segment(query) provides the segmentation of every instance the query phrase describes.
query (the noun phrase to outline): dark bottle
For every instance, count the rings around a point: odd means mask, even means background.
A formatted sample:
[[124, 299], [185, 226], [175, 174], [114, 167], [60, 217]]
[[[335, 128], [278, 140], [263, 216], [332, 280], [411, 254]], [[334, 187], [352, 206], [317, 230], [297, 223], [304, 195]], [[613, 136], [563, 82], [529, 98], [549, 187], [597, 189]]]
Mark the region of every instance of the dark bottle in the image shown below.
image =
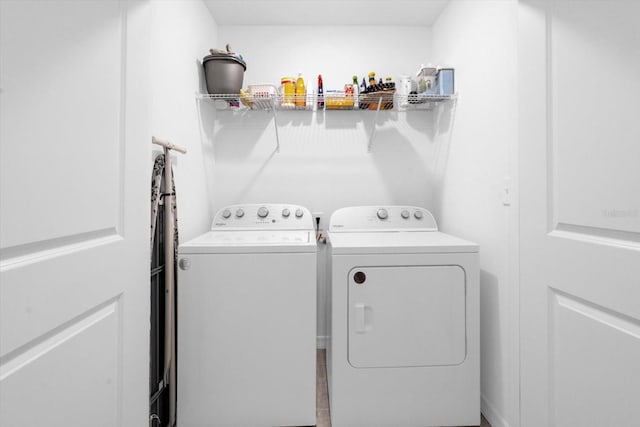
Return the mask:
[[318, 109], [324, 109], [324, 105], [325, 105], [324, 101], [323, 90], [323, 83], [322, 76], [318, 74], [318, 99], [317, 103]]
[[395, 89], [395, 84], [390, 76], [387, 76], [385, 79], [385, 88], [388, 89]]

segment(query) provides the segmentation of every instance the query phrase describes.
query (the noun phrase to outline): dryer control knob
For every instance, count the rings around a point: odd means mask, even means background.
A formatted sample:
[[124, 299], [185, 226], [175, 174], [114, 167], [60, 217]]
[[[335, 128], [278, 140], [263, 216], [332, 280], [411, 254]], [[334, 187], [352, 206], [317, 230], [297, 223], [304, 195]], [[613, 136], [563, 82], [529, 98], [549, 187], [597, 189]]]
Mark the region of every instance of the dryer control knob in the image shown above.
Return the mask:
[[237, 216], [235, 217], [241, 218], [243, 217], [245, 213], [243, 209], [242, 208], [238, 208], [240, 209], [237, 209], [235, 215]]
[[269, 213], [269, 211], [266, 207], [262, 206], [264, 207], [260, 207], [257, 212], [258, 217], [263, 218], [267, 217]]
[[388, 217], [388, 211], [385, 209], [379, 209], [377, 212], [377, 217], [382, 220], [387, 219]]
[[297, 218], [301, 218], [302, 217], [304, 213], [302, 209], [296, 209], [295, 214], [295, 215]]
[[405, 219], [408, 219], [410, 216], [410, 212], [407, 210], [402, 210], [401, 213], [401, 217]]
[[416, 219], [421, 220], [423, 218], [423, 214], [422, 211], [415, 211], [414, 216]]
[[284, 208], [282, 211], [282, 216], [286, 218], [288, 218], [290, 215], [290, 210], [288, 208]]
[[224, 209], [222, 213], [222, 217], [225, 219], [227, 219], [231, 216], [231, 212], [227, 209]]

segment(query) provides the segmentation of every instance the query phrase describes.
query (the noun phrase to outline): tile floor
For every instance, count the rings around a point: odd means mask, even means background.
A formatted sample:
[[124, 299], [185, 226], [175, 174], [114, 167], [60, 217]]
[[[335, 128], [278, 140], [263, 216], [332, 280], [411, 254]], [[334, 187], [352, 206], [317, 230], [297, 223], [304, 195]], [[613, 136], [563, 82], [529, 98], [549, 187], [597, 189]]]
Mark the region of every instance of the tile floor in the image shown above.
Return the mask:
[[[317, 423], [316, 427], [331, 427], [327, 382], [326, 367], [326, 351], [323, 349], [317, 349], [317, 374], [316, 378], [317, 400]], [[481, 423], [480, 427], [492, 427], [482, 415]]]

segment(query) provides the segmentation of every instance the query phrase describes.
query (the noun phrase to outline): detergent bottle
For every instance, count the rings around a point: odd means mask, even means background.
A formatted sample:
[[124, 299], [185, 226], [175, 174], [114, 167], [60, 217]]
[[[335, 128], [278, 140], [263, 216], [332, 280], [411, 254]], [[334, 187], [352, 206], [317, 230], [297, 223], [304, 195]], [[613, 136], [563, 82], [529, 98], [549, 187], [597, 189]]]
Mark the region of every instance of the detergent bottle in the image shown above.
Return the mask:
[[295, 106], [304, 108], [306, 105], [306, 90], [304, 80], [301, 71], [298, 75], [296, 83], [296, 89]]

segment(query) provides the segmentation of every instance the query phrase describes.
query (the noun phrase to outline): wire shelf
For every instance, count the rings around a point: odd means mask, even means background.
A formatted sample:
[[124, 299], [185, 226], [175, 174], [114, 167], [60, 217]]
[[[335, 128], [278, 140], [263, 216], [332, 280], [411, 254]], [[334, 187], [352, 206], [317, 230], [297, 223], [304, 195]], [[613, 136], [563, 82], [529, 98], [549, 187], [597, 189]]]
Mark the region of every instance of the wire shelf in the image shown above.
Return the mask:
[[302, 111], [331, 110], [393, 110], [402, 111], [431, 109], [437, 105], [457, 98], [457, 94], [452, 95], [418, 94], [403, 95], [381, 91], [360, 94], [358, 98], [358, 106], [354, 107], [354, 98], [347, 96], [319, 96], [315, 94], [307, 94], [306, 96], [294, 95], [266, 94], [257, 96], [253, 96], [247, 93], [239, 94], [198, 94], [197, 99], [213, 103], [218, 110], [236, 109], [241, 110], [261, 110], [270, 111], [277, 110], [281, 111], [296, 110]]
[[[238, 111], [257, 110], [269, 111], [273, 118], [275, 134], [276, 152], [280, 152], [280, 140], [278, 128], [278, 111], [293, 110], [309, 111], [342, 110], [362, 111], [373, 110], [375, 117], [369, 133], [367, 151], [371, 152], [372, 145], [376, 131], [379, 113], [383, 110], [397, 111], [401, 112], [415, 110], [431, 110], [436, 106], [445, 102], [457, 100], [457, 94], [450, 95], [428, 94], [398, 94], [393, 90], [385, 90], [361, 93], [356, 100], [353, 96], [340, 93], [329, 93], [325, 96], [319, 96], [313, 93], [302, 96], [277, 94], [270, 86], [267, 90], [250, 93], [245, 92], [238, 94], [196, 94], [196, 99], [214, 104], [217, 110], [234, 110]], [[267, 87], [261, 84], [260, 88]]]

